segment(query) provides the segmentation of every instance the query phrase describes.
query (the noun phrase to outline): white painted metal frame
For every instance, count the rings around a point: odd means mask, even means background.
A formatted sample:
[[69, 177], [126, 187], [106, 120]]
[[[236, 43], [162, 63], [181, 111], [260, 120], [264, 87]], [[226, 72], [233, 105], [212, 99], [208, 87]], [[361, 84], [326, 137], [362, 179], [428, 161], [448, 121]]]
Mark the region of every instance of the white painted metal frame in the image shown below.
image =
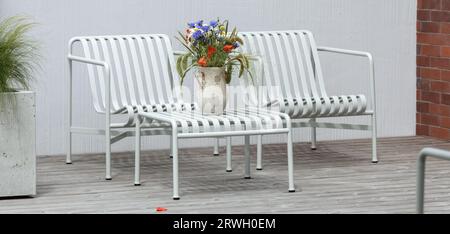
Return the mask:
[[445, 150], [434, 148], [428, 147], [422, 149], [419, 154], [417, 161], [417, 170], [416, 193], [416, 210], [417, 214], [424, 214], [424, 206], [425, 172], [426, 158], [430, 157], [450, 161], [450, 152]]
[[[72, 134], [86, 134], [105, 135], [106, 151], [105, 157], [106, 163], [106, 179], [111, 180], [111, 144], [130, 136], [134, 136], [135, 114], [140, 110], [152, 111], [193, 110], [197, 108], [196, 104], [184, 103], [178, 97], [173, 94], [172, 90], [175, 85], [172, 78], [175, 73], [175, 69], [172, 57], [176, 52], [172, 50], [168, 36], [161, 34], [144, 34], [140, 35], [122, 35], [100, 36], [74, 37], [69, 41], [68, 68], [68, 74], [69, 80], [67, 84], [68, 99], [67, 104], [66, 144], [67, 150], [66, 163], [71, 165], [72, 141]], [[87, 64], [88, 72], [88, 77], [92, 95], [94, 108], [97, 112], [105, 115], [105, 127], [101, 129], [73, 126], [72, 113], [72, 101], [73, 97], [72, 88], [72, 70], [73, 62]], [[164, 134], [166, 130], [156, 126], [148, 126], [151, 128], [143, 131], [144, 135]], [[128, 119], [123, 123], [111, 123], [111, 115], [127, 115]], [[80, 43], [84, 54], [80, 56], [72, 54], [76, 43]], [[161, 80], [163, 82], [148, 82], [154, 78]]]
[[[281, 112], [288, 114], [292, 119], [292, 127], [311, 127], [311, 148], [316, 150], [316, 128], [328, 128], [362, 130], [368, 130], [372, 132], [372, 163], [378, 163], [376, 148], [376, 104], [374, 70], [374, 63], [372, 55], [366, 52], [326, 47], [317, 47], [312, 32], [304, 30], [291, 31], [242, 32], [240, 34], [244, 41], [243, 51], [249, 54], [258, 55], [263, 60], [260, 75], [260, 87], [279, 87], [279, 92], [268, 92], [264, 94], [260, 88], [258, 96], [259, 106], [277, 106]], [[367, 58], [369, 67], [368, 71], [372, 111], [367, 109], [367, 101], [364, 95], [352, 95], [330, 96], [326, 93], [318, 51], [320, 51]], [[318, 122], [318, 118], [331, 117], [344, 117], [347, 116], [371, 116], [371, 125], [332, 123]], [[262, 170], [262, 136], [258, 136], [257, 149], [257, 170]], [[300, 121], [305, 119], [309, 121]]]
[[[174, 179], [174, 199], [178, 199], [178, 138], [184, 138], [245, 136], [246, 148], [245, 153], [246, 159], [245, 176], [250, 179], [250, 160], [249, 135], [282, 134], [288, 134], [288, 160], [289, 192], [295, 191], [293, 180], [293, 168], [292, 139], [290, 129], [290, 117], [286, 114], [256, 109], [239, 109], [220, 116], [204, 116], [197, 112], [197, 103], [184, 103], [174, 90], [178, 82], [173, 78], [176, 76], [173, 55], [177, 53], [172, 50], [168, 36], [160, 34], [148, 34], [146, 35], [131, 35], [76, 37], [69, 41], [69, 53], [67, 57], [69, 63], [67, 141], [67, 154], [66, 163], [72, 163], [71, 156], [72, 133], [105, 135], [106, 147], [106, 179], [111, 180], [111, 144], [129, 136], [136, 136], [135, 157], [135, 185], [140, 185], [139, 177], [140, 141], [142, 135], [171, 135], [171, 149], [173, 161]], [[105, 129], [96, 129], [72, 126], [72, 70], [73, 62], [77, 62], [87, 64], [89, 81], [95, 110], [99, 113], [105, 114]], [[123, 114], [128, 116], [128, 120], [124, 123], [111, 123], [111, 115]], [[80, 43], [84, 53], [82, 57], [73, 54], [73, 47], [76, 42]], [[231, 155], [231, 145], [227, 149], [227, 155]], [[231, 160], [227, 166], [231, 168]]]
[[[245, 136], [245, 169], [244, 171], [246, 180], [250, 178], [250, 135], [287, 134], [287, 147], [289, 192], [295, 192], [295, 188], [293, 178], [293, 151], [292, 146], [291, 123], [289, 116], [286, 114], [259, 109], [248, 108], [229, 111], [226, 111], [224, 115], [217, 116], [211, 115], [203, 115], [199, 112], [195, 111], [148, 112], [139, 112], [138, 116], [143, 118], [142, 123], [165, 124], [170, 125], [171, 144], [173, 167], [173, 199], [177, 200], [180, 198], [179, 193], [179, 169], [178, 139], [189, 138], [226, 137], [226, 140], [233, 136]], [[140, 166], [141, 124], [136, 124], [135, 163], [135, 185], [140, 185]], [[227, 155], [231, 155], [231, 144], [228, 144], [227, 151]], [[231, 168], [231, 161], [227, 161], [227, 168]], [[231, 159], [231, 157], [226, 158]]]

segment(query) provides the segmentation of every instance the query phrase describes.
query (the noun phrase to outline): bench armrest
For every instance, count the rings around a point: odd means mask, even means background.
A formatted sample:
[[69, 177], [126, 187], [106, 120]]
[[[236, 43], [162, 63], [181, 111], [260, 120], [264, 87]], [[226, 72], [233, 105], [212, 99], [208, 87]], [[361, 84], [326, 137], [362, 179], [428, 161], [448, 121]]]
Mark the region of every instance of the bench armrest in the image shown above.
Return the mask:
[[372, 100], [373, 115], [375, 115], [376, 109], [376, 92], [375, 77], [374, 62], [372, 54], [368, 52], [362, 51], [358, 51], [345, 49], [329, 47], [325, 47], [321, 46], [323, 47], [317, 47], [317, 50], [327, 52], [341, 54], [355, 56], [364, 57], [368, 58], [369, 66], [369, 79], [370, 89]]
[[[110, 101], [111, 97], [111, 87], [110, 66], [107, 62], [99, 60], [95, 60], [90, 58], [79, 56], [75, 56], [70, 53], [66, 56], [69, 62], [69, 88], [68, 86], [70, 98], [69, 99], [69, 107], [71, 108], [72, 103], [71, 102], [72, 96], [71, 98], [72, 92], [72, 62], [77, 62], [95, 65], [97, 66], [101, 66], [104, 68], [105, 76], [105, 110], [107, 118], [108, 120], [110, 115], [111, 109], [111, 105]], [[109, 121], [107, 121], [108, 123], [109, 125]]]

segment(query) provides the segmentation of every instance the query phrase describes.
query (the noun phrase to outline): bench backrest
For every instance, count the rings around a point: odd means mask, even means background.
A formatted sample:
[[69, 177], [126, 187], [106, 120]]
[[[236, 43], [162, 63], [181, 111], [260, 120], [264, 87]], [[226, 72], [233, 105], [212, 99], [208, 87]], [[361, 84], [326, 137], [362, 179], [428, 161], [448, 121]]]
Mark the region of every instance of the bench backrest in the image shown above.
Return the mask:
[[324, 84], [316, 44], [312, 33], [304, 30], [299, 30], [295, 31], [275, 31], [253, 32], [244, 32], [238, 33], [243, 40], [244, 44], [242, 48], [243, 52], [261, 56], [264, 63], [264, 76], [262, 81], [264, 86], [273, 87], [278, 88], [277, 92], [269, 92], [261, 97], [263, 104], [269, 102], [286, 98], [313, 98], [317, 100], [327, 95]]
[[[173, 59], [173, 52], [170, 41], [167, 35], [157, 34], [149, 34], [145, 35], [123, 35], [76, 37], [71, 42], [80, 41], [85, 57], [97, 60], [104, 61], [110, 65], [111, 72], [111, 108], [113, 112], [122, 109], [126, 106], [168, 104], [176, 102], [172, 91], [175, 72], [175, 65]], [[105, 112], [105, 75], [102, 67], [91, 65], [87, 65], [90, 85], [95, 109], [100, 112]]]

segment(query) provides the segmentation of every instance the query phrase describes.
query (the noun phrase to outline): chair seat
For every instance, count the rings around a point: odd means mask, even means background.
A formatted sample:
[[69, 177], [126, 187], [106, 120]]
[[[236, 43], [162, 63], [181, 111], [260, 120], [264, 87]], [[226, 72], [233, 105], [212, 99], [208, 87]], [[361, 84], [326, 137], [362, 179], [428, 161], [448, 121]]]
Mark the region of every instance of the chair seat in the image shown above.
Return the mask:
[[[279, 105], [280, 111], [287, 114], [292, 118], [307, 118], [322, 117], [343, 116], [360, 115], [366, 113], [367, 103], [367, 98], [363, 95], [342, 95], [338, 96], [334, 96], [314, 98], [315, 97], [301, 98], [283, 98], [281, 103], [283, 105]], [[280, 101], [274, 103], [278, 104]]]
[[144, 123], [148, 124], [151, 126], [157, 126], [157, 125], [170, 127], [170, 121], [176, 123], [178, 128], [178, 132], [183, 133], [194, 133], [217, 132], [239, 131], [260, 130], [286, 129], [286, 119], [290, 118], [285, 114], [262, 109], [252, 108], [250, 109], [245, 109], [227, 110], [221, 115], [203, 115], [199, 110], [195, 110], [159, 112], [139, 112], [139, 116], [144, 117]]

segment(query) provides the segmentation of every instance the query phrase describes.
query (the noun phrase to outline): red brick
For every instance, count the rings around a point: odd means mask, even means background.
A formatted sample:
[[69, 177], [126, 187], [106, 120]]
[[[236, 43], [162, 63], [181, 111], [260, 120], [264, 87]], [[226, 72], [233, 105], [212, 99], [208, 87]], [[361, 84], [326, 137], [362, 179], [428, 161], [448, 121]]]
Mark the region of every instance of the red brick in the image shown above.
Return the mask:
[[441, 95], [438, 93], [426, 91], [422, 91], [422, 98], [421, 100], [430, 102], [435, 103], [440, 103], [441, 99]]
[[441, 71], [439, 69], [427, 68], [422, 67], [421, 69], [420, 67], [420, 77], [426, 79], [440, 80], [441, 78]]
[[450, 105], [450, 95], [448, 94], [441, 94], [441, 97], [440, 98], [442, 102], [442, 104], [449, 105]]
[[430, 66], [433, 67], [445, 69], [450, 69], [450, 59], [446, 58], [430, 58]]
[[450, 11], [450, 2], [449, 0], [446, 0], [442, 1], [442, 4], [441, 9], [444, 10]]
[[430, 126], [429, 129], [429, 135], [433, 137], [435, 137], [441, 139], [449, 139], [450, 133], [449, 135], [449, 130], [444, 128]]
[[427, 113], [429, 112], [429, 103], [422, 102], [418, 102], [416, 103], [417, 109], [418, 112]]
[[441, 79], [446, 81], [450, 81], [450, 70], [442, 70], [441, 73]]
[[429, 127], [425, 125], [417, 124], [416, 127], [416, 135], [421, 135], [425, 136], [429, 135]]
[[440, 31], [440, 23], [434, 22], [421, 22], [420, 25], [420, 29], [418, 29], [422, 32], [426, 32], [439, 33]]
[[448, 34], [450, 34], [450, 23], [441, 23], [441, 33]]
[[430, 114], [433, 114], [441, 116], [449, 116], [450, 118], [450, 106], [446, 105], [436, 104], [432, 103], [428, 103], [428, 110]]
[[416, 123], [419, 123], [420, 125], [421, 121], [421, 113], [416, 113]]
[[418, 100], [422, 100], [422, 93], [418, 88], [416, 91], [416, 99]]
[[431, 11], [431, 21], [440, 22], [450, 22], [450, 12], [448, 11]]
[[433, 81], [431, 84], [431, 91], [439, 92], [450, 93], [450, 84], [449, 82]]
[[435, 114], [440, 115], [441, 111], [441, 105], [433, 103], [429, 103], [428, 108], [428, 112], [432, 114]]
[[[418, 3], [419, 10], [420, 9], [434, 9], [438, 10], [441, 9], [441, 0], [419, 0]], [[443, 0], [445, 1], [447, 0]]]
[[446, 128], [450, 128], [450, 118], [448, 117], [443, 117], [445, 116], [441, 117], [440, 124], [440, 126]]
[[441, 52], [441, 56], [444, 57], [448, 57], [446, 58], [450, 57], [450, 46], [445, 46], [447, 47], [441, 47], [441, 51], [439, 52]]
[[421, 113], [421, 123], [424, 124], [436, 126], [439, 126], [439, 117], [437, 115], [433, 115], [429, 114]]
[[422, 91], [422, 100], [424, 101], [436, 103], [441, 103], [441, 95], [440, 97], [439, 93], [430, 92], [426, 91]]
[[440, 46], [430, 45], [421, 45], [420, 48], [420, 54], [423, 55], [432, 56], [436, 56], [436, 57], [440, 56], [441, 52], [441, 50]]
[[439, 105], [439, 114], [442, 116], [450, 116], [450, 106], [446, 105]]
[[420, 43], [424, 44], [441, 45], [448, 45], [449, 39], [449, 35], [432, 33], [423, 33], [419, 32], [418, 34], [417, 32], [417, 42]]
[[431, 17], [430, 11], [426, 10], [418, 10], [417, 13], [417, 19], [421, 21], [428, 21], [432, 18]]
[[418, 79], [417, 82], [417, 88], [423, 91], [431, 91], [431, 82], [430, 80], [422, 79]]
[[430, 58], [425, 56], [417, 56], [417, 64], [418, 66], [422, 66], [426, 67], [430, 66]]

